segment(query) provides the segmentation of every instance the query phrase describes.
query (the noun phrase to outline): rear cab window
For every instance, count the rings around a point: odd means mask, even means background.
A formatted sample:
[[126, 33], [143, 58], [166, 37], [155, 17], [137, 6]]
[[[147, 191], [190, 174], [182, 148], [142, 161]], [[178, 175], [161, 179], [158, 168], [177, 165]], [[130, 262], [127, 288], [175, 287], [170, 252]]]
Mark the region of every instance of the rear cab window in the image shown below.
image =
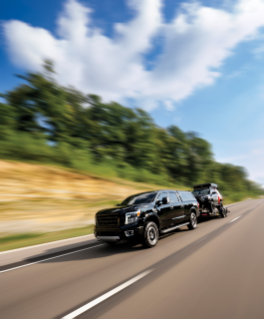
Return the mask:
[[196, 200], [194, 196], [191, 192], [185, 191], [178, 191], [178, 193], [182, 201], [196, 201]]
[[175, 191], [170, 191], [169, 194], [169, 199], [171, 203], [174, 202], [179, 202], [179, 198], [177, 196]]

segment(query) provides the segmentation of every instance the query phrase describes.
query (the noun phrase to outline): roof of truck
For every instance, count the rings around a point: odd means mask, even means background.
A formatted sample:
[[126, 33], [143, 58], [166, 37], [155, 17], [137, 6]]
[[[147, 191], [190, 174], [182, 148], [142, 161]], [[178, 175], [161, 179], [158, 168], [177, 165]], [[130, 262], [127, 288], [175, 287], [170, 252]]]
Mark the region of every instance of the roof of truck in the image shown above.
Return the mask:
[[203, 183], [205, 184], [194, 185], [193, 187], [194, 189], [203, 188], [207, 188], [212, 187], [217, 188], [217, 184], [211, 183]]

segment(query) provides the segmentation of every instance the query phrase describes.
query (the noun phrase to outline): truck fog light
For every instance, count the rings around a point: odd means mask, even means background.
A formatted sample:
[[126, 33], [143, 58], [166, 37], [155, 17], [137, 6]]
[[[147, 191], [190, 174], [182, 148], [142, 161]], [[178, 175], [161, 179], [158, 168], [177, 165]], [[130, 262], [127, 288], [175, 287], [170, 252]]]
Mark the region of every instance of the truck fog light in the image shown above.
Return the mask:
[[129, 230], [124, 232], [126, 237], [130, 237], [134, 235], [134, 230]]

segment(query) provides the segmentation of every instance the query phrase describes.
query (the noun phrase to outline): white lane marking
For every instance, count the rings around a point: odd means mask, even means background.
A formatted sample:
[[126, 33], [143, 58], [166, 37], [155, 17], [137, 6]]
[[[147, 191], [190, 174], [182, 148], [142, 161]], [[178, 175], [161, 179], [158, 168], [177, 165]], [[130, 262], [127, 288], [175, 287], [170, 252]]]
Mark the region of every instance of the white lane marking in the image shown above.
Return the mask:
[[19, 266], [12, 268], [6, 270], [0, 271], [0, 274], [6, 272], [14, 270], [25, 267], [29, 266], [46, 261], [61, 257], [65, 256], [79, 252], [87, 250], [98, 247], [106, 244], [101, 244], [99, 245], [98, 245], [86, 248], [72, 252], [64, 254], [49, 258], [40, 260], [41, 261], [34, 262], [24, 265]]
[[131, 285], [142, 278], [149, 274], [153, 270], [149, 270], [142, 273], [128, 281], [121, 285], [108, 292], [92, 301], [78, 309], [67, 315], [62, 318], [63, 319], [71, 319], [75, 318], [81, 314], [105, 300], [122, 290]]
[[240, 218], [242, 216], [239, 216], [235, 218], [230, 221], [229, 223], [233, 222]]
[[[81, 239], [88, 238], [86, 239], [93, 237], [95, 239], [96, 239], [93, 234], [88, 234], [90, 235], [86, 235], [70, 238], [65, 239], [51, 242], [44, 243], [42, 244], [34, 245], [26, 247], [15, 249], [10, 250], [6, 251], [0, 252], [0, 255], [11, 253], [15, 252], [29, 249], [38, 248], [44, 246], [60, 243], [76, 239]], [[80, 244], [77, 242], [73, 242], [72, 245], [76, 244]], [[56, 248], [58, 247], [53, 247]]]

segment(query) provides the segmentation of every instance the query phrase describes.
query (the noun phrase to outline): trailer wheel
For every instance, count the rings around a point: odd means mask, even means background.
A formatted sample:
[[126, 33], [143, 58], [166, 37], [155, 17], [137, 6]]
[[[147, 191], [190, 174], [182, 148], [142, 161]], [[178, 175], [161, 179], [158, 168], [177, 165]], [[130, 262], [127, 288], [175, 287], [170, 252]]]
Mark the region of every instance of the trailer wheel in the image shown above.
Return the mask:
[[214, 213], [214, 204], [211, 202], [209, 202], [208, 208], [210, 213]]
[[225, 218], [227, 216], [225, 208], [222, 206], [219, 207], [219, 212], [222, 218]]

